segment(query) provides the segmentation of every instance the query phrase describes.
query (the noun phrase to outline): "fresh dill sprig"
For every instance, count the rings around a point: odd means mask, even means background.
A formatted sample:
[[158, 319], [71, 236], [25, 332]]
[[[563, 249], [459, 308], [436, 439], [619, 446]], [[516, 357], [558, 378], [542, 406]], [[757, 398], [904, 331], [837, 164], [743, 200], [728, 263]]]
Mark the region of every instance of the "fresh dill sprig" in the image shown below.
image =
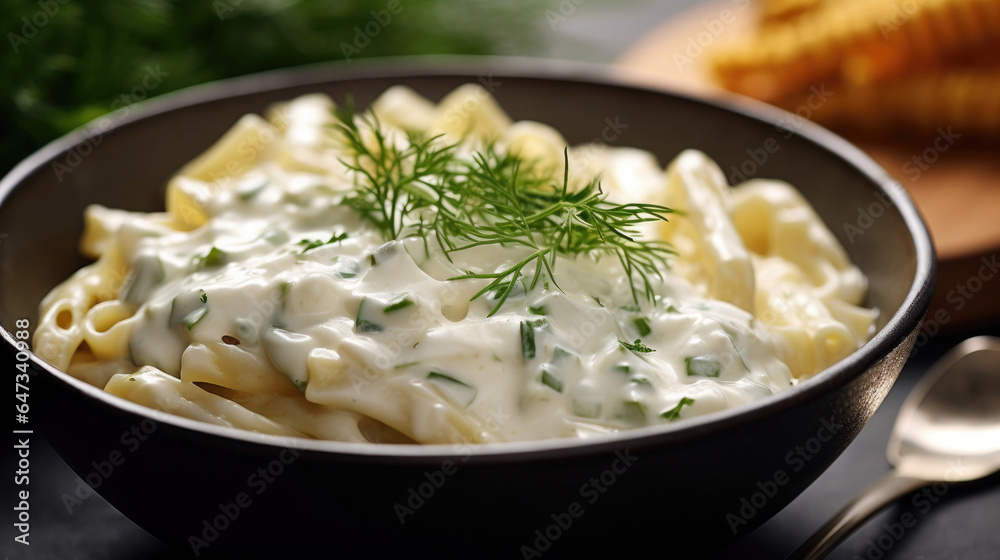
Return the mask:
[[440, 137], [428, 138], [410, 131], [402, 148], [385, 136], [377, 120], [369, 114], [356, 118], [350, 105], [337, 113], [337, 126], [354, 158], [344, 164], [356, 174], [356, 189], [343, 200], [378, 227], [387, 241], [414, 234], [426, 239], [432, 232], [445, 255], [481, 246], [521, 246], [531, 250], [523, 259], [495, 273], [467, 273], [450, 279], [487, 279], [491, 281], [471, 299], [493, 292], [495, 303], [489, 315], [497, 313], [521, 278], [532, 274], [527, 289], [532, 290], [544, 275], [558, 287], [555, 271], [556, 256], [612, 255], [620, 262], [629, 279], [634, 302], [654, 296], [651, 276], [659, 277], [673, 251], [664, 241], [636, 239], [638, 224], [665, 219], [672, 210], [661, 205], [638, 203], [619, 204], [607, 201], [597, 177], [578, 190], [570, 190], [568, 152], [564, 152], [565, 161], [561, 183], [538, 171], [534, 164], [489, 145], [472, 155], [472, 161], [458, 157], [457, 144], [446, 144]]
[[[344, 198], [344, 202], [378, 227], [386, 241], [401, 238], [406, 224], [406, 217], [414, 215], [417, 210], [436, 205], [439, 201], [440, 183], [447, 180], [450, 165], [454, 159], [454, 146], [437, 142], [438, 138], [426, 138], [417, 131], [407, 131], [406, 147], [399, 147], [398, 143], [386, 137], [378, 121], [372, 113], [357, 116], [349, 99], [344, 107], [336, 109], [337, 125], [341, 139], [353, 156], [352, 161], [342, 161], [355, 175], [355, 190]], [[366, 132], [370, 133], [370, 138], [366, 138]]]

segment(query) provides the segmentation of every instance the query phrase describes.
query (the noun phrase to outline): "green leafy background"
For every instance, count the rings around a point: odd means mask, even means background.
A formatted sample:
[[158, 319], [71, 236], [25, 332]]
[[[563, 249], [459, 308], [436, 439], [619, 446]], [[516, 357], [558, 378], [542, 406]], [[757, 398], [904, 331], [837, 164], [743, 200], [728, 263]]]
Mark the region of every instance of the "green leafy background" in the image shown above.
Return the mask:
[[[350, 58], [411, 54], [522, 54], [534, 51], [540, 36], [537, 28], [546, 26], [545, 5], [525, 0], [444, 2], [437, 0], [350, 0], [51, 0], [20, 1], [0, 0], [0, 30], [4, 35], [0, 67], [0, 176], [43, 144], [127, 102], [135, 101], [130, 92], [141, 85], [149, 67], [170, 74], [148, 92], [150, 97], [198, 83], [271, 69], [346, 58], [344, 44], [361, 51], [346, 50]], [[367, 44], [356, 36], [366, 25], [379, 31]], [[386, 25], [368, 25], [376, 19], [373, 10], [383, 19], [392, 17]]]

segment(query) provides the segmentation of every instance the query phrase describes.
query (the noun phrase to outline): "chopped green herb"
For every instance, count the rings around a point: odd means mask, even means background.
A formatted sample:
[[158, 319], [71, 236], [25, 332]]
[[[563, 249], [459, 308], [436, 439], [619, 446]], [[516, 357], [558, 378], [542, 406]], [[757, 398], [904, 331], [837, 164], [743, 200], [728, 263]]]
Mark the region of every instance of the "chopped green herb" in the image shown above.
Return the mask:
[[646, 385], [651, 385], [651, 382], [647, 376], [637, 375], [630, 378], [631, 383]]
[[459, 380], [449, 375], [434, 371], [430, 371], [426, 378], [434, 383], [445, 395], [445, 396], [461, 406], [466, 407], [474, 400], [477, 394], [477, 389], [473, 386]]
[[635, 317], [632, 321], [640, 335], [641, 336], [645, 336], [649, 335], [652, 331], [646, 319], [642, 317]]
[[537, 307], [533, 306], [528, 306], [528, 310], [530, 314], [539, 315], [547, 315], [547, 311], [546, 306], [542, 305]]
[[624, 361], [616, 363], [613, 367], [613, 370], [617, 372], [628, 374], [632, 371], [629, 363]]
[[598, 296], [591, 296], [598, 305], [599, 306], [603, 308], [606, 307]]
[[235, 191], [240, 200], [247, 201], [257, 196], [271, 181], [265, 177], [261, 177], [254, 181], [243, 184]]
[[541, 382], [545, 385], [560, 393], [563, 393], [563, 384], [562, 380], [547, 368], [543, 367], [541, 375]]
[[660, 414], [660, 417], [672, 421], [678, 419], [682, 408], [695, 402], [695, 400], [684, 396], [676, 406]]
[[379, 332], [383, 331], [383, 327], [369, 319], [367, 316], [366, 304], [370, 299], [367, 297], [363, 297], [360, 303], [356, 319], [355, 328], [357, 332]]
[[739, 348], [736, 343], [736, 334], [737, 330], [734, 328], [728, 328], [723, 324], [723, 328], [740, 360], [743, 365], [746, 372], [750, 374], [750, 370]]
[[207, 312], [208, 308], [202, 298], [206, 292], [200, 290], [189, 290], [178, 295], [172, 300], [170, 314], [168, 320], [168, 324], [172, 325], [184, 325], [189, 331], [202, 319]]
[[195, 256], [192, 261], [197, 267], [216, 267], [224, 264], [228, 254], [214, 246], [212, 246], [207, 254]]
[[721, 365], [718, 360], [710, 356], [698, 356], [694, 357], [686, 357], [685, 362], [687, 371], [687, 375], [691, 376], [710, 377], [719, 377], [721, 370]]
[[400, 370], [398, 369], [404, 369], [411, 366], [415, 365], [419, 362], [406, 362], [408, 363], [403, 363], [395, 365], [394, 369]]
[[525, 359], [530, 359], [535, 357], [536, 353], [534, 327], [531, 322], [523, 321], [520, 324], [520, 333], [522, 353]]
[[280, 245], [289, 242], [289, 236], [285, 231], [277, 229], [272, 229], [265, 232], [261, 235], [262, 239], [273, 245]]
[[572, 406], [573, 413], [581, 417], [588, 418], [597, 418], [601, 416], [602, 403], [596, 399], [578, 399], [574, 398]]
[[204, 318], [208, 311], [208, 307], [199, 307], [191, 312], [182, 319], [182, 322], [189, 331]]
[[557, 345], [553, 349], [553, 361], [558, 362], [562, 361], [568, 358], [575, 357], [576, 354]]
[[294, 386], [301, 392], [305, 394], [308, 383], [308, 381], [297, 380], [293, 380], [293, 381]]
[[161, 260], [153, 255], [140, 254], [136, 259], [121, 288], [119, 299], [127, 303], [135, 305], [140, 305], [146, 301], [154, 287], [162, 282], [165, 278], [165, 271]]
[[335, 234], [327, 241], [323, 241], [319, 239], [314, 240], [306, 239], [301, 240], [296, 244], [299, 245], [304, 246], [300, 254], [303, 254], [313, 249], [326, 245], [340, 242], [348, 238], [348, 234], [345, 231], [339, 234]]
[[389, 302], [382, 311], [385, 313], [391, 313], [408, 307], [414, 305], [415, 302], [411, 299], [409, 294], [403, 294], [403, 295]]
[[255, 334], [256, 330], [256, 326], [250, 319], [238, 318], [235, 320], [237, 332], [241, 337], [248, 338]]
[[384, 243], [374, 250], [370, 257], [370, 261], [372, 266], [385, 261], [401, 251], [404, 251], [402, 244], [397, 241], [389, 241]]
[[679, 313], [679, 310], [672, 304], [665, 309], [669, 313]]
[[621, 305], [621, 309], [628, 312], [637, 313], [641, 311], [640, 305], [632, 304]]
[[203, 303], [207, 303], [207, 293], [204, 292], [203, 291], [199, 297], [199, 300]]
[[428, 372], [427, 378], [433, 380], [442, 380], [462, 385], [468, 387], [473, 387], [449, 375], [434, 371]]
[[636, 400], [627, 400], [622, 403], [625, 405], [626, 416], [632, 413], [636, 413], [640, 416], [644, 418], [647, 416], [646, 409], [645, 405], [641, 402]]
[[634, 343], [630, 343], [623, 341], [619, 339], [619, 343], [622, 348], [638, 353], [647, 353], [654, 352], [655, 350], [642, 343], [640, 339], [636, 339]]
[[357, 260], [346, 257], [334, 257], [333, 261], [338, 263], [338, 274], [341, 278], [348, 279], [356, 277], [360, 272], [361, 266]]
[[370, 264], [373, 268], [377, 263], [376, 258], [374, 254], [374, 253], [369, 256]]
[[542, 318], [534, 320], [527, 322], [535, 328], [540, 329], [547, 327], [550, 324], [546, 318]]

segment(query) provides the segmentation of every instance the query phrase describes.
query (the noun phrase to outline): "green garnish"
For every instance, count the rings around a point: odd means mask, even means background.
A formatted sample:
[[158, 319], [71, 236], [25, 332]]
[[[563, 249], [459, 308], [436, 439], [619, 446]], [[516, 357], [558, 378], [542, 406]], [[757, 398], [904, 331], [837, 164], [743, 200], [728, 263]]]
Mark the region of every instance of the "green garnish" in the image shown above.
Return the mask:
[[634, 313], [637, 313], [641, 311], [641, 307], [639, 305], [635, 304], [628, 304], [620, 306], [622, 310]]
[[574, 357], [575, 355], [574, 353], [561, 347], [557, 345], [554, 347], [553, 354], [553, 362], [559, 362], [567, 358]]
[[333, 261], [337, 263], [339, 269], [337, 273], [341, 278], [348, 279], [356, 277], [360, 273], [361, 267], [357, 260], [347, 257], [341, 257], [334, 257]]
[[165, 272], [162, 261], [153, 255], [140, 254], [123, 282], [120, 292], [119, 299], [128, 303], [138, 306], [146, 301], [154, 288], [165, 279]]
[[673, 313], [679, 313], [679, 311], [675, 306], [671, 304], [666, 308], [666, 312]]
[[326, 245], [340, 242], [348, 238], [348, 234], [345, 232], [333, 235], [328, 241], [323, 241], [319, 239], [314, 240], [306, 239], [301, 240], [296, 244], [304, 246], [300, 254], [303, 254], [310, 250]]
[[[513, 281], [506, 281], [496, 285], [492, 290], [485, 292], [485, 296], [491, 301], [497, 302], [504, 298], [513, 296], [517, 297], [525, 295], [528, 289], [524, 282], [524, 279], [519, 275], [517, 279]], [[476, 273], [467, 270], [467, 274], [471, 275]]]
[[235, 321], [237, 332], [241, 337], [247, 338], [253, 336], [256, 332], [256, 326], [250, 319], [238, 318]]
[[547, 368], [543, 367], [541, 375], [541, 382], [545, 385], [560, 393], [563, 393], [563, 381]]
[[693, 399], [684, 396], [676, 406], [660, 414], [660, 417], [672, 421], [678, 419], [682, 408], [687, 405], [692, 405], [695, 401]]
[[206, 293], [202, 290], [189, 290], [178, 295], [172, 300], [168, 324], [173, 325], [183, 325], [190, 331], [208, 312]]
[[192, 261], [197, 267], [214, 267], [219, 266], [225, 262], [227, 254], [223, 251], [214, 246], [212, 246], [207, 254], [195, 256]]
[[208, 307], [200, 307], [187, 314], [182, 320], [182, 322], [189, 331], [204, 318], [208, 311]]
[[623, 349], [629, 350], [638, 353], [647, 353], [654, 352], [655, 350], [642, 343], [640, 339], [636, 339], [633, 343], [629, 343], [625, 341], [619, 339], [618, 341], [620, 345]]
[[236, 191], [238, 198], [243, 201], [248, 201], [255, 197], [271, 182], [267, 177], [262, 177], [257, 180], [240, 186]]
[[520, 324], [520, 333], [522, 353], [525, 359], [535, 358], [536, 352], [534, 331], [534, 327], [531, 322], [523, 321]]
[[298, 380], [294, 380], [292, 381], [294, 385], [300, 392], [305, 393], [306, 391], [307, 386], [308, 382], [306, 381]]
[[598, 305], [599, 306], [603, 308], [606, 307], [598, 296], [591, 296]]
[[356, 317], [355, 328], [357, 332], [381, 332], [383, 327], [367, 318], [366, 304], [369, 300], [369, 298], [364, 296], [359, 304], [358, 312]]
[[718, 360], [710, 356], [697, 356], [695, 357], [689, 357], [685, 358], [685, 362], [687, 371], [687, 375], [691, 376], [710, 377], [719, 377], [721, 370], [721, 365]]
[[614, 371], [627, 374], [630, 373], [631, 369], [629, 362], [619, 362], [614, 365], [613, 368]]
[[744, 366], [745, 371], [749, 374], [750, 370], [739, 348], [736, 343], [736, 333], [735, 329], [728, 328], [723, 324], [723, 329], [730, 341], [741, 362]]
[[[445, 143], [440, 137], [428, 138], [418, 132], [408, 131], [405, 148], [385, 136], [377, 119], [369, 114], [357, 116], [349, 104], [337, 111], [337, 129], [354, 158], [343, 163], [354, 173], [355, 188], [342, 201], [376, 226], [387, 241], [415, 234], [425, 238], [431, 233], [449, 259], [450, 253], [483, 246], [520, 246], [531, 250], [525, 258], [497, 272], [479, 273], [470, 272], [450, 279], [487, 279], [491, 282], [470, 299], [474, 300], [493, 291], [495, 295], [490, 317], [498, 311], [510, 294], [516, 280], [530, 264], [534, 265], [529, 291], [545, 276], [558, 287], [554, 273], [556, 255], [604, 254], [616, 256], [628, 277], [634, 300], [638, 303], [640, 294], [650, 298], [654, 295], [650, 275], [660, 277], [668, 256], [674, 253], [664, 241], [635, 239], [638, 224], [662, 220], [673, 210], [659, 205], [640, 203], [619, 204], [608, 201], [596, 178], [576, 192], [568, 189], [568, 150], [560, 184], [536, 170], [533, 163], [499, 151], [492, 145], [473, 155], [472, 162], [461, 159], [457, 145]], [[427, 219], [415, 220], [419, 210], [431, 207], [435, 212]]]
[[530, 314], [539, 315], [547, 315], [547, 311], [546, 306], [542, 305], [537, 307], [533, 306], [528, 306], [528, 310]]
[[632, 321], [640, 335], [641, 336], [645, 336], [649, 335], [652, 331], [646, 319], [642, 317], [635, 317]]
[[636, 400], [627, 400], [622, 403], [625, 405], [626, 415], [630, 412], [634, 413], [638, 413], [641, 417], [645, 418], [647, 416], [646, 409], [645, 405], [641, 402]]
[[427, 376], [428, 379], [434, 379], [443, 380], [462, 385], [471, 388], [472, 386], [465, 383], [449, 375], [434, 371], [430, 371]]
[[630, 379], [631, 382], [636, 384], [651, 385], [651, 382], [648, 377], [638, 375], [631, 378]]
[[430, 371], [427, 376], [427, 379], [435, 383], [447, 397], [463, 407], [467, 407], [475, 398], [477, 394], [477, 389], [473, 386], [466, 383], [449, 375], [434, 371]]
[[403, 294], [394, 300], [389, 302], [383, 309], [383, 313], [389, 313], [403, 309], [412, 305], [414, 305], [414, 301], [410, 298], [409, 294]]
[[273, 245], [281, 245], [289, 241], [288, 235], [285, 231], [278, 229], [272, 229], [263, 233], [259, 238], [262, 239]]
[[602, 405], [600, 401], [596, 399], [579, 400], [574, 398], [572, 404], [572, 410], [574, 414], [586, 418], [598, 418], [601, 413]]

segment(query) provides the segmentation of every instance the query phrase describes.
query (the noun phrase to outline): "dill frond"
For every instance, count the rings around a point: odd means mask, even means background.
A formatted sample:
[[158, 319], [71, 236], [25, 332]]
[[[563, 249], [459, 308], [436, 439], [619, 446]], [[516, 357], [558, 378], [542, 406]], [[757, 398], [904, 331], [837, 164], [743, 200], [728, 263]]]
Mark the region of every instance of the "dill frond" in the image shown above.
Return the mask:
[[471, 300], [493, 292], [494, 305], [489, 315], [497, 313], [521, 278], [530, 275], [529, 292], [544, 275], [558, 287], [556, 256], [609, 255], [617, 259], [627, 274], [634, 300], [653, 297], [652, 277], [660, 277], [670, 255], [675, 254], [665, 241], [636, 239], [639, 224], [666, 219], [673, 210], [660, 205], [640, 203], [621, 204], [609, 202], [596, 177], [579, 190], [569, 191], [568, 152], [564, 152], [565, 163], [561, 182], [537, 173], [533, 163], [500, 151], [492, 144], [473, 154], [471, 160], [459, 157], [457, 144], [446, 144], [441, 137], [430, 137], [409, 131], [403, 148], [386, 137], [376, 118], [370, 114], [356, 116], [350, 106], [337, 112], [337, 126], [353, 158], [343, 163], [355, 174], [355, 188], [343, 201], [373, 223], [387, 241], [413, 235], [426, 239], [432, 232], [445, 255], [477, 247], [493, 245], [525, 247], [531, 251], [521, 260], [495, 273], [465, 273], [450, 280], [483, 279], [491, 280]]

